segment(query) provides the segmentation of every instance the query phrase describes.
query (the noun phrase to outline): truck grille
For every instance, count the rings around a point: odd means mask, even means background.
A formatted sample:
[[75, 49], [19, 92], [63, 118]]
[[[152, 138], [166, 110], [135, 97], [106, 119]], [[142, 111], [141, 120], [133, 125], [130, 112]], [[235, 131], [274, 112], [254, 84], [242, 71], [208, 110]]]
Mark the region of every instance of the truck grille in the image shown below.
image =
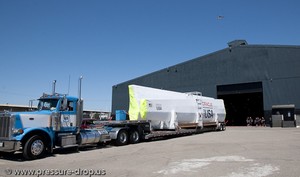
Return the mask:
[[10, 127], [11, 120], [11, 116], [10, 114], [0, 113], [0, 137], [1, 139], [5, 138], [9, 138], [10, 137], [10, 133], [12, 132], [10, 132], [11, 128], [10, 129], [11, 125]]

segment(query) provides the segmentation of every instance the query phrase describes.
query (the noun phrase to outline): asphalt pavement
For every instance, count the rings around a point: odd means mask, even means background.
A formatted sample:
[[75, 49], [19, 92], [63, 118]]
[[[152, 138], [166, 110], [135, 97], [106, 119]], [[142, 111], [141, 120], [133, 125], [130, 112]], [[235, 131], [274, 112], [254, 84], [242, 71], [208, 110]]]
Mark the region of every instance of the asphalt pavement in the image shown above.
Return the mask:
[[16, 154], [12, 156], [0, 157], [0, 177], [23, 176], [87, 176], [131, 177], [171, 177], [175, 176], [228, 177], [238, 177], [242, 176], [251, 177], [255, 177], [272, 176], [279, 177], [283, 176], [296, 177], [300, 176], [300, 128], [281, 128], [259, 127], [227, 127], [227, 131], [215, 132], [210, 132], [175, 138], [158, 140], [131, 145], [118, 147], [110, 145], [96, 148], [93, 147], [81, 149], [78, 153], [72, 150], [58, 150], [52, 155], [41, 159], [29, 161], [24, 160], [21, 154]]

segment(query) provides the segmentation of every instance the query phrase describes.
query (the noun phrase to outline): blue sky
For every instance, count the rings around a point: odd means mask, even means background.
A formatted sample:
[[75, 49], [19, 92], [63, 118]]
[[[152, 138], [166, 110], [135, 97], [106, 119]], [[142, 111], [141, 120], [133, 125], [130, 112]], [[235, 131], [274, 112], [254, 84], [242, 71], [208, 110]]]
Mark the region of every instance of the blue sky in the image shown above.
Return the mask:
[[[211, 0], [207, 1], [193, 0], [68, 0], [0, 0], [0, 59], [1, 63], [0, 104], [7, 104], [28, 105], [29, 100], [37, 98], [44, 92], [51, 93], [53, 79], [57, 80], [56, 91], [73, 95], [78, 95], [78, 76], [83, 76], [82, 96], [85, 101], [83, 109], [110, 111], [112, 86], [117, 84], [197, 57], [202, 56], [227, 47], [227, 42], [237, 39], [245, 39], [250, 44], [300, 45], [300, 1], [296, 0], [275, 1], [269, 0], [254, 0], [250, 1], [232, 0]], [[217, 16], [225, 17], [219, 20]]]

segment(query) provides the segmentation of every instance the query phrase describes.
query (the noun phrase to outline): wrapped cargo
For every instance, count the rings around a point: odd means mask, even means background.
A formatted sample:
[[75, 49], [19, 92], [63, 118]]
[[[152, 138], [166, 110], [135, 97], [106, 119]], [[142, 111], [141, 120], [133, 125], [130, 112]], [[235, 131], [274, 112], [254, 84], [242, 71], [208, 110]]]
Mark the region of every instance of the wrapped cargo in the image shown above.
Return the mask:
[[225, 110], [223, 100], [205, 97], [200, 94], [188, 93], [183, 93], [158, 89], [135, 85], [129, 85], [129, 116], [130, 120], [150, 120], [153, 129], [173, 129], [185, 127], [201, 127], [206, 126], [215, 125], [221, 122], [224, 122], [226, 113]]
[[200, 113], [198, 109], [197, 104], [195, 99], [174, 99], [170, 100], [153, 99], [149, 100], [142, 100], [141, 109], [142, 114], [139, 115], [141, 119], [151, 120], [151, 124], [153, 129], [175, 129], [183, 126], [194, 127], [202, 127], [202, 122]]
[[225, 110], [224, 103], [222, 99], [217, 99], [206, 97], [201, 97], [203, 98], [199, 98], [201, 103], [201, 111], [200, 109], [203, 119], [203, 125], [206, 126], [210, 126], [215, 125], [221, 122], [225, 122], [226, 111]]

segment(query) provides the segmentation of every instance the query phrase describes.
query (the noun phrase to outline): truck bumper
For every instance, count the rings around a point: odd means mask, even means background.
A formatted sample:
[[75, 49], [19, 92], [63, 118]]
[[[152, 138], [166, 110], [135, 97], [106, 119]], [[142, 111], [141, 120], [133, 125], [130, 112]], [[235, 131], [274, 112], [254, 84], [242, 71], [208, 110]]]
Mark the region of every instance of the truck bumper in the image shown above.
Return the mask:
[[0, 151], [7, 152], [13, 152], [19, 150], [20, 150], [21, 145], [20, 141], [4, 141], [0, 140]]

